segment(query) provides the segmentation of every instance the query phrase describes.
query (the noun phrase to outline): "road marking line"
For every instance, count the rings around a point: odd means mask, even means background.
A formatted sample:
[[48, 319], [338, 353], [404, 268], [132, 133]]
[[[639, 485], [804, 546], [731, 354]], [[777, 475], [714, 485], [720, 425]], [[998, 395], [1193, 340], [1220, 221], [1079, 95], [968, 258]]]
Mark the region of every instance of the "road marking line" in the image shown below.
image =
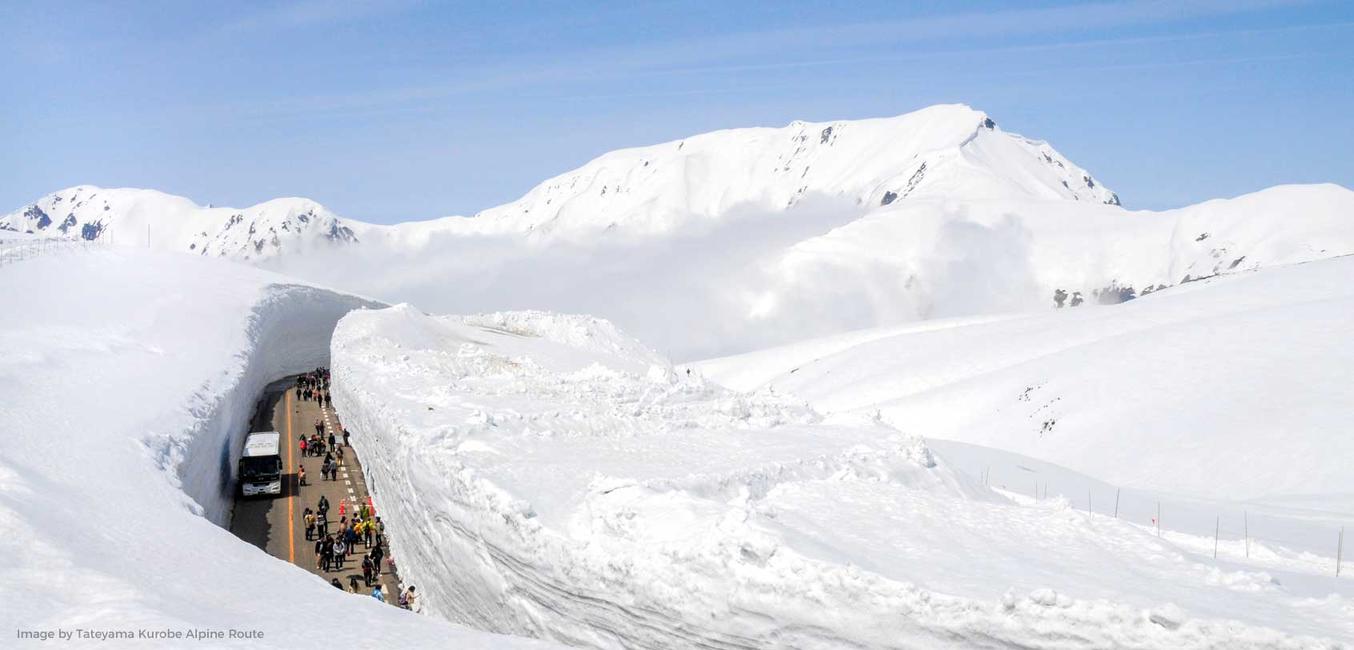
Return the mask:
[[[289, 562], [295, 564], [294, 506], [293, 501], [294, 493], [287, 496], [288, 520]], [[293, 466], [292, 445], [291, 441], [292, 431], [291, 424], [290, 391], [284, 391], [284, 408], [286, 413], [287, 445], [287, 454], [288, 470]]]

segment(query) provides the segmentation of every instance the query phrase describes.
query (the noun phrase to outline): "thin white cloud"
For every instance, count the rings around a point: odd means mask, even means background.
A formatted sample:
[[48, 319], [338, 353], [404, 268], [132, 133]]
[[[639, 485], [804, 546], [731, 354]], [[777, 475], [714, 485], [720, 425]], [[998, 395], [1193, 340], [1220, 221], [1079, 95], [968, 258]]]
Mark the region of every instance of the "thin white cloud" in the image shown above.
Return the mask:
[[402, 12], [418, 4], [415, 0], [302, 0], [295, 2], [288, 2], [272, 6], [242, 15], [237, 19], [220, 26], [220, 31], [225, 33], [254, 32], [292, 29], [347, 22], [375, 16]]

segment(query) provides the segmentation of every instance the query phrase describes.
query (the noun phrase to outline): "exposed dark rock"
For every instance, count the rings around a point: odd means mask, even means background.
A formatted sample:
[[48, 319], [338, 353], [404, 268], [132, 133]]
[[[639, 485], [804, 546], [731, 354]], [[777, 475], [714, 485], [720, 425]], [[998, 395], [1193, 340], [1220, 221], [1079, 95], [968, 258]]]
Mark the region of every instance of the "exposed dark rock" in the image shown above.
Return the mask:
[[35, 204], [28, 207], [25, 211], [23, 216], [28, 219], [37, 221], [37, 227], [41, 229], [50, 225], [51, 221], [47, 214]]
[[922, 162], [919, 167], [910, 178], [903, 193], [905, 196], [909, 194], [917, 187], [924, 177], [927, 167], [926, 162]]
[[890, 204], [898, 198], [898, 193], [890, 191], [886, 191], [881, 200], [881, 206], [885, 206]]

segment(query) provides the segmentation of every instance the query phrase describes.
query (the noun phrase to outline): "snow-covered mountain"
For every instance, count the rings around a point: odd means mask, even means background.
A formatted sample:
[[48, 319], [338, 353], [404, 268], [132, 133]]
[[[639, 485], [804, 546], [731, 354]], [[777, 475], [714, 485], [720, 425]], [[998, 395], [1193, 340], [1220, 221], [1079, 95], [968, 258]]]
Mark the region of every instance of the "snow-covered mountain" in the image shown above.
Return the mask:
[[814, 123], [796, 122], [782, 128], [749, 128], [718, 131], [653, 146], [614, 151], [537, 186], [520, 199], [476, 214], [478, 232], [618, 229], [650, 233], [673, 231], [690, 218], [716, 219], [738, 209], [771, 210], [790, 207], [809, 196], [839, 197], [866, 208], [886, 206], [911, 198], [1010, 199], [1059, 199], [1118, 205], [1118, 197], [1046, 143], [1003, 132], [986, 114], [962, 105], [938, 105], [893, 118]]
[[201, 207], [186, 199], [148, 191], [72, 187], [0, 218], [0, 229], [90, 239], [241, 260], [363, 294], [447, 311], [533, 309], [592, 313], [608, 318], [678, 358], [710, 357], [850, 330], [942, 317], [1117, 302], [1206, 277], [1354, 254], [1354, 192], [1335, 185], [1284, 186], [1168, 211], [1129, 211], [1108, 188], [1045, 143], [1004, 132], [986, 114], [962, 105], [940, 105], [891, 118], [724, 130], [648, 147], [614, 151], [540, 184], [520, 199], [473, 215], [384, 226], [343, 219], [306, 199], [279, 199], [244, 209]]
[[0, 217], [0, 229], [52, 236], [191, 253], [245, 261], [264, 259], [286, 252], [300, 252], [318, 247], [356, 242], [353, 231], [340, 219], [317, 202], [301, 198], [275, 199], [242, 209], [199, 206], [188, 199], [152, 190], [120, 188], [112, 189], [83, 185], [52, 193], [21, 209]]
[[151, 228], [151, 247], [252, 261], [326, 244], [354, 242], [363, 231], [377, 237], [417, 240], [437, 232], [489, 234], [546, 232], [581, 237], [607, 230], [652, 234], [673, 231], [692, 218], [716, 219], [738, 209], [783, 210], [811, 196], [844, 198], [859, 206], [886, 206], [913, 197], [1056, 199], [1118, 204], [1118, 197], [1046, 143], [1003, 132], [986, 114], [961, 105], [940, 105], [892, 118], [817, 123], [795, 122], [783, 128], [749, 128], [718, 131], [668, 143], [607, 153], [576, 169], [543, 182], [516, 201], [482, 211], [471, 220], [455, 217], [388, 228], [339, 218], [315, 202], [304, 199], [278, 199], [243, 209], [202, 207], [185, 198], [152, 191], [78, 186], [54, 193], [0, 218], [0, 229], [86, 239], [110, 238], [145, 246], [147, 225]]

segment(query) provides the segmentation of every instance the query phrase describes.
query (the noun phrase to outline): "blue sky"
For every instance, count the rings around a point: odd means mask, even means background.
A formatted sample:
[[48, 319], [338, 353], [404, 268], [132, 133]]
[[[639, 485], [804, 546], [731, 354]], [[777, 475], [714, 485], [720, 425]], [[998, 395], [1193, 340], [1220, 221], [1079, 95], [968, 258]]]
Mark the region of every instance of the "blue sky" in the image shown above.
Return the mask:
[[1354, 2], [1255, 0], [1184, 2], [767, 2], [504, 2], [451, 4], [404, 1], [265, 3], [148, 2], [144, 3], [10, 2], [0, 4], [0, 212], [73, 184], [150, 187], [219, 205], [246, 205], [278, 196], [313, 197], [344, 216], [386, 222], [470, 213], [518, 197], [533, 185], [610, 149], [649, 144], [719, 128], [894, 115], [935, 103], [964, 102], [987, 112], [1005, 129], [1044, 139], [1117, 191], [1129, 207], [1165, 208], [1292, 182], [1354, 182]]

